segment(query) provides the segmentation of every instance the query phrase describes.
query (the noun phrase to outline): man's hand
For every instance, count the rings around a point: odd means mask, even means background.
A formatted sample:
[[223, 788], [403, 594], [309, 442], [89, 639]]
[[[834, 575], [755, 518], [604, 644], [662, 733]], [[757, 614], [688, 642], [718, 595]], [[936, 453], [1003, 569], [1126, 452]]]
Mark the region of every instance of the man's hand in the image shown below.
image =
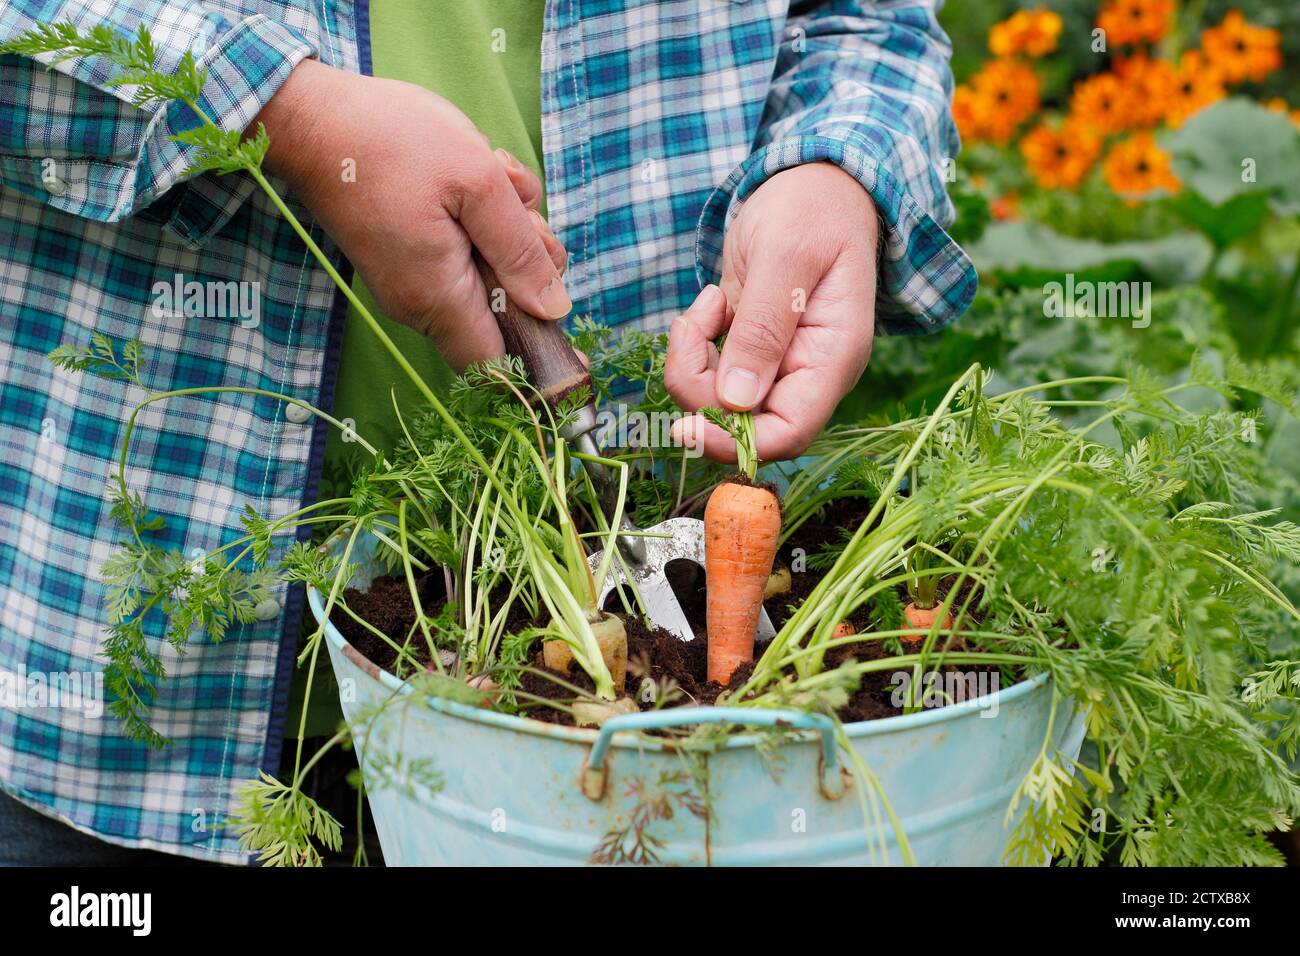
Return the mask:
[[[800, 455], [820, 432], [842, 397], [856, 384], [871, 357], [877, 272], [878, 221], [875, 206], [861, 184], [833, 164], [814, 163], [783, 170], [764, 183], [744, 202], [725, 238], [721, 289], [708, 285], [684, 315], [672, 323], [664, 381], [672, 397], [688, 412], [715, 405], [739, 411], [755, 409], [756, 453], [764, 460], [782, 460]], [[723, 430], [695, 415], [674, 424], [674, 437], [692, 446], [702, 442], [704, 454], [721, 461], [735, 461], [734, 442]], [[712, 342], [724, 331], [728, 333], [720, 356]]]
[[566, 253], [536, 210], [542, 189], [537, 177], [502, 149], [494, 153], [486, 137], [449, 101], [413, 84], [352, 74], [306, 59], [256, 118], [264, 123], [272, 142], [265, 163], [268, 172], [283, 178], [352, 262], [385, 314], [428, 335], [449, 363], [457, 368], [503, 353], [503, 343], [471, 254], [476, 247], [498, 275], [507, 293], [524, 309], [542, 318], [559, 319], [573, 308], [561, 278]]

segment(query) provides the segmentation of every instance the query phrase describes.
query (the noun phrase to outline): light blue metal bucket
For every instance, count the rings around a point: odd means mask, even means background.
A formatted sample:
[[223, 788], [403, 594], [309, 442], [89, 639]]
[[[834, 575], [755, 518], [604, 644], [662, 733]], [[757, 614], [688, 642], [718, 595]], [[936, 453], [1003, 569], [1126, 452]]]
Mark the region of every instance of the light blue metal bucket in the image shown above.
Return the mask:
[[[559, 726], [411, 693], [412, 689], [364, 658], [329, 624], [325, 632], [345, 715], [352, 724], [367, 716], [368, 731], [355, 740], [385, 860], [390, 865], [558, 865], [587, 863], [607, 836], [626, 830], [639, 797], [669, 779], [667, 793], [706, 793], [713, 811], [700, 818], [679, 801], [669, 801], [674, 813], [646, 829], [658, 841], [657, 862], [685, 865], [871, 864], [903, 862], [894, 830], [883, 814], [877, 824], [864, 815], [862, 785], [850, 775], [828, 719], [819, 715], [745, 708], [677, 708], [614, 718], [597, 730]], [[902, 716], [845, 725], [846, 735], [892, 804], [918, 865], [998, 865], [1010, 833], [1003, 820], [1011, 797], [1036, 760], [1049, 725], [1052, 693], [1045, 674], [1032, 680], [964, 703]], [[755, 735], [734, 736], [716, 751], [689, 761], [668, 742], [635, 731], [694, 723], [784, 724], [802, 730], [785, 736], [773, 760]], [[1076, 758], [1085, 732], [1081, 714], [1066, 708], [1055, 720], [1054, 744], [1065, 757]], [[441, 787], [385, 783], [398, 755], [407, 766], [423, 761], [438, 774]], [[323, 613], [322, 595], [309, 589], [309, 603], [319, 622]]]

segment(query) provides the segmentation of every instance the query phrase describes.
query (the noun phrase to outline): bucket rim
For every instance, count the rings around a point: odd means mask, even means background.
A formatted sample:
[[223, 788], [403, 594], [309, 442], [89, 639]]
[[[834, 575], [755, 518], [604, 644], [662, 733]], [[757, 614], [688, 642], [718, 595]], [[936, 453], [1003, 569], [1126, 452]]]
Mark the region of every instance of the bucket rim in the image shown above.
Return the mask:
[[[1050, 673], [1045, 671], [1012, 686], [956, 704], [890, 717], [843, 724], [845, 732], [851, 740], [906, 732], [969, 717], [994, 704], [1000, 708], [1041, 690], [1050, 681]], [[428, 695], [426, 705], [449, 716], [501, 729], [542, 737], [565, 740], [585, 746], [594, 744], [599, 734], [599, 728], [570, 727], [502, 713]], [[331, 622], [326, 621], [324, 631], [328, 643], [369, 676], [393, 693], [414, 693], [412, 687], [365, 657], [348, 642]], [[612, 745], [621, 749], [666, 750], [668, 741], [629, 732], [614, 734]], [[737, 749], [754, 746], [762, 738], [752, 733], [743, 733], [729, 738], [719, 749]], [[319, 624], [324, 608], [319, 591], [307, 584], [308, 605]], [[811, 731], [799, 731], [792, 734], [793, 739], [805, 739], [817, 736]]]

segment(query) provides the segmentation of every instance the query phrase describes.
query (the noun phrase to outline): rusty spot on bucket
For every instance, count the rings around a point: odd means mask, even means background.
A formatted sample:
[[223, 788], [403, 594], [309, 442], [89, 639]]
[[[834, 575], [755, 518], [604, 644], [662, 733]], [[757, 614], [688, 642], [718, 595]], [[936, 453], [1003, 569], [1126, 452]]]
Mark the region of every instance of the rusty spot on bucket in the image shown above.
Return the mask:
[[581, 792], [589, 799], [596, 802], [603, 798], [607, 784], [609, 772], [609, 763], [608, 758], [600, 769], [593, 769], [584, 761], [579, 780]]
[[376, 680], [380, 680], [380, 668], [359, 652], [350, 644], [350, 643], [344, 642], [342, 648], [345, 656], [355, 665]]

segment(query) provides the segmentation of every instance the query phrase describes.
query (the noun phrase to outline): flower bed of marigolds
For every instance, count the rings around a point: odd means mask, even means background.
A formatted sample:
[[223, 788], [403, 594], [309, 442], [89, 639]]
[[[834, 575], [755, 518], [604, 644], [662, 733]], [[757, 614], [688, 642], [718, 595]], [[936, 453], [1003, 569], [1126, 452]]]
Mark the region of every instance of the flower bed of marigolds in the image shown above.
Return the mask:
[[[975, 360], [996, 371], [994, 390], [1085, 375], [1121, 375], [1135, 366], [1166, 383], [1186, 380], [1195, 359], [1219, 368], [1237, 362], [1293, 385], [1300, 381], [1300, 339], [1296, 336], [1300, 268], [1300, 4], [1209, 0], [1058, 0], [1050, 3], [1007, 1], [948, 5], [940, 17], [954, 45], [954, 115], [963, 143], [949, 182], [959, 217], [953, 231], [979, 267], [981, 288], [972, 311], [939, 337], [878, 339], [870, 372], [839, 412], [844, 421], [932, 407], [948, 381]], [[1266, 473], [1255, 488], [1258, 504], [1294, 516], [1300, 467], [1300, 428], [1281, 406], [1246, 394], [1225, 406], [1261, 408], [1251, 439]], [[1100, 389], [1080, 385], [1073, 398], [1097, 398]]]

